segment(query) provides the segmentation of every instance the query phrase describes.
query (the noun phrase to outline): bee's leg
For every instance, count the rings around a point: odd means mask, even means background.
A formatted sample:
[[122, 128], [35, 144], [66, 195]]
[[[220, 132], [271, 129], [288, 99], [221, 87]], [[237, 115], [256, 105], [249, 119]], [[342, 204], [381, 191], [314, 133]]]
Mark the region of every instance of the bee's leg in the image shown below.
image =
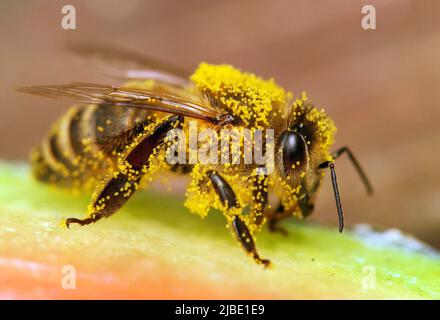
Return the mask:
[[[286, 217], [291, 216], [290, 212], [285, 211], [285, 209], [281, 202], [279, 202], [278, 206], [275, 211], [269, 213], [268, 224], [269, 230], [272, 232], [278, 232], [286, 236], [288, 235], [288, 231], [283, 227], [279, 226], [279, 222]], [[313, 202], [310, 199], [309, 195], [305, 195], [298, 200], [298, 206], [301, 211], [303, 217], [307, 217], [313, 212], [314, 206]]]
[[129, 175], [119, 172], [106, 183], [104, 187], [91, 205], [93, 211], [86, 219], [69, 218], [65, 221], [67, 228], [72, 223], [76, 223], [82, 226], [85, 225], [96, 222], [102, 218], [110, 216], [122, 207], [134, 193], [136, 191], [141, 175]]
[[113, 176], [104, 186], [91, 205], [92, 213], [86, 219], [68, 218], [65, 223], [68, 228], [71, 223], [76, 223], [82, 225], [86, 225], [97, 221], [104, 217], [108, 217], [120, 209], [124, 205], [137, 189], [139, 182], [143, 175], [145, 170], [149, 165], [149, 158], [155, 148], [159, 146], [164, 140], [168, 132], [176, 127], [183, 125], [183, 117], [176, 115], [170, 117], [156, 127], [152, 134], [142, 139], [125, 157], [124, 161], [131, 166], [131, 170], [116, 172]]
[[235, 215], [232, 221], [232, 225], [234, 233], [244, 249], [247, 253], [251, 254], [254, 260], [259, 264], [263, 264], [265, 268], [269, 267], [271, 263], [269, 259], [262, 259], [257, 252], [253, 236], [252, 235], [244, 221], [237, 215]]
[[298, 205], [303, 217], [305, 218], [309, 216], [313, 211], [314, 209], [314, 205], [309, 195], [307, 193], [305, 196], [301, 197], [298, 201]]
[[279, 225], [279, 221], [285, 218], [285, 210], [284, 206], [280, 202], [277, 207], [273, 212], [269, 214], [268, 223], [268, 227], [271, 232], [275, 232], [280, 233], [285, 236], [288, 236], [288, 231], [284, 228]]
[[253, 183], [253, 204], [251, 210], [252, 221], [258, 226], [262, 225], [265, 221], [266, 217], [266, 210], [268, 202], [268, 180], [267, 175], [261, 175], [256, 177], [257, 180]]
[[[231, 223], [232, 229], [235, 235], [245, 251], [250, 254], [257, 263], [262, 264], [267, 268], [270, 264], [270, 260], [260, 258], [256, 248], [254, 239], [252, 235], [244, 221], [237, 215], [232, 217]], [[233, 190], [227, 181], [216, 172], [214, 171], [208, 171], [207, 174], [213, 185], [213, 187], [223, 205], [224, 205], [229, 209], [234, 207], [236, 208], [240, 208], [237, 198]]]
[[215, 191], [219, 197], [223, 205], [230, 209], [234, 207], [236, 208], [240, 208], [240, 204], [239, 204], [236, 196], [232, 188], [226, 180], [219, 174], [215, 171], [211, 170], [206, 173], [212, 184]]

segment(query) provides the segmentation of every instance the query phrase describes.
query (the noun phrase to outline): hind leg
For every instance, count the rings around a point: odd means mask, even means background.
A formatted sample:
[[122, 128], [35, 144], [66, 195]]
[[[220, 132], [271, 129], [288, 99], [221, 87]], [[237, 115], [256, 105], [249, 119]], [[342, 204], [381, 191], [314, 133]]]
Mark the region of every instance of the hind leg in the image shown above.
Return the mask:
[[75, 223], [81, 225], [81, 226], [93, 223], [104, 217], [108, 217], [117, 211], [126, 203], [136, 190], [141, 176], [139, 175], [130, 175], [120, 172], [115, 174], [115, 177], [109, 180], [96, 198], [92, 203], [89, 210], [92, 211], [86, 219], [68, 218], [65, 222], [67, 227], [69, 228], [70, 224]]
[[120, 209], [129, 199], [137, 189], [140, 180], [149, 166], [149, 157], [158, 146], [163, 143], [166, 136], [169, 131], [179, 126], [183, 126], [183, 117], [176, 115], [168, 118], [158, 125], [154, 130], [152, 134], [145, 137], [126, 155], [123, 161], [129, 168], [119, 172], [114, 173], [111, 179], [105, 183], [103, 188], [98, 192], [96, 197], [89, 207], [89, 215], [86, 219], [68, 218], [65, 223], [67, 227], [73, 223], [83, 226], [97, 221], [104, 217], [108, 217]]

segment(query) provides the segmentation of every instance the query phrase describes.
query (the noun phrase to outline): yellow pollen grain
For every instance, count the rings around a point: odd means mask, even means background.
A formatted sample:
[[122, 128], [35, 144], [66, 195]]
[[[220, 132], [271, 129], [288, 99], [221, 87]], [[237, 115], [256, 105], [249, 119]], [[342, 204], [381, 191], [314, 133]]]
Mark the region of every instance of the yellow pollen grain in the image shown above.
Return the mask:
[[287, 95], [283, 88], [279, 87], [273, 80], [265, 80], [253, 74], [241, 71], [229, 65], [213, 65], [206, 63], [201, 63], [191, 78], [195, 85], [200, 91], [208, 94], [213, 97], [222, 104], [223, 108], [230, 111], [233, 115], [240, 118], [245, 125], [252, 126], [256, 128], [268, 127], [274, 104], [282, 104], [286, 102]]

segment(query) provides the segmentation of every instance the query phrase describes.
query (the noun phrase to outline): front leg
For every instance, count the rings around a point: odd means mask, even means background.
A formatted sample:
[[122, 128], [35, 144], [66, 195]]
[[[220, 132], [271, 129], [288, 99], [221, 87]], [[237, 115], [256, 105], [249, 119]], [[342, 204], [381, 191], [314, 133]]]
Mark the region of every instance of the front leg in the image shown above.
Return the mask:
[[288, 236], [288, 231], [284, 228], [279, 225], [279, 221], [286, 217], [285, 213], [285, 209], [281, 202], [280, 202], [276, 209], [268, 214], [268, 225], [269, 231], [279, 233], [285, 236]]
[[183, 117], [176, 115], [170, 117], [160, 124], [154, 129], [153, 133], [140, 140], [138, 144], [127, 154], [123, 160], [124, 165], [127, 167], [119, 172], [115, 172], [110, 180], [107, 181], [94, 199], [89, 207], [89, 215], [86, 219], [69, 218], [65, 221], [67, 228], [72, 222], [83, 226], [97, 221], [104, 217], [108, 217], [117, 211], [127, 202], [137, 189], [139, 182], [149, 166], [149, 160], [150, 156], [157, 147], [162, 144], [168, 132], [177, 127], [183, 125]]
[[[270, 266], [270, 260], [262, 259], [259, 255], [257, 251], [254, 238], [245, 222], [241, 219], [239, 215], [235, 215], [232, 217], [231, 224], [232, 230], [237, 239], [240, 243], [245, 251], [252, 256], [255, 261], [260, 264], [263, 264], [265, 268]], [[208, 171], [207, 174], [213, 185], [213, 187], [223, 205], [228, 209], [234, 208], [240, 208], [238, 200], [232, 188], [226, 180], [215, 171]]]
[[[268, 223], [269, 230], [272, 232], [278, 232], [286, 236], [288, 235], [288, 231], [283, 227], [279, 226], [279, 222], [283, 219], [291, 216], [291, 212], [287, 212], [281, 202], [280, 202], [277, 208], [273, 212], [269, 214]], [[314, 205], [309, 196], [306, 194], [298, 200], [297, 207], [301, 212], [301, 216], [305, 217], [309, 216], [313, 211]]]

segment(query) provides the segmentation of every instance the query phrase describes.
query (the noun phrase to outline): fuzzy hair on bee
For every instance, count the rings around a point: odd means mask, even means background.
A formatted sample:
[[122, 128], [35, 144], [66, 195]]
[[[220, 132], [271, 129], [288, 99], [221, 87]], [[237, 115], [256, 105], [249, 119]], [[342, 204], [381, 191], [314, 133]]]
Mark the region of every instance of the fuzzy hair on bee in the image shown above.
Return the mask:
[[[192, 75], [146, 58], [126, 54], [132, 61], [121, 62], [121, 53], [112, 55], [110, 50], [95, 49], [80, 51], [83, 56], [98, 57], [112, 74], [125, 79], [123, 86], [113, 86], [84, 83], [61, 85], [22, 87], [17, 90], [27, 93], [74, 102], [74, 106], [57, 121], [39, 146], [31, 153], [32, 174], [40, 181], [75, 190], [94, 190], [85, 218], [68, 218], [65, 222], [68, 228], [71, 224], [88, 225], [117, 212], [138, 189], [143, 189], [165, 171], [189, 175], [191, 179], [187, 188], [185, 204], [189, 211], [204, 217], [214, 208], [223, 213], [228, 227], [246, 252], [258, 263], [266, 267], [270, 265], [270, 260], [261, 257], [256, 247], [256, 236], [266, 224], [271, 231], [286, 232], [277, 224], [283, 219], [294, 216], [301, 219], [310, 215], [326, 169], [330, 170], [339, 221], [339, 231], [344, 227], [343, 212], [336, 175], [334, 161], [345, 152], [357, 170], [369, 193], [372, 192], [371, 184], [350, 149], [345, 147], [331, 153], [336, 128], [330, 117], [322, 110], [315, 107], [304, 92], [296, 97], [271, 80], [265, 80], [253, 74], [241, 71], [229, 65], [214, 65], [202, 62]], [[266, 142], [259, 151], [269, 153], [267, 133], [273, 131], [273, 171], [262, 173], [260, 163], [246, 161], [246, 148], [257, 149], [254, 137], [258, 131], [266, 133]], [[186, 159], [196, 154], [196, 161], [184, 163], [171, 163], [167, 161], [172, 143], [169, 137], [174, 130], [179, 130], [186, 139], [183, 145]], [[197, 152], [211, 150], [213, 140], [218, 142], [227, 139], [214, 156], [217, 161], [205, 162], [197, 158]], [[200, 133], [210, 129], [212, 133], [209, 139], [197, 139], [196, 150], [188, 142], [195, 125]], [[223, 129], [249, 132], [249, 136], [230, 141]], [[234, 161], [218, 161], [225, 146], [236, 151]], [[270, 205], [269, 197], [278, 199], [278, 205]]]

